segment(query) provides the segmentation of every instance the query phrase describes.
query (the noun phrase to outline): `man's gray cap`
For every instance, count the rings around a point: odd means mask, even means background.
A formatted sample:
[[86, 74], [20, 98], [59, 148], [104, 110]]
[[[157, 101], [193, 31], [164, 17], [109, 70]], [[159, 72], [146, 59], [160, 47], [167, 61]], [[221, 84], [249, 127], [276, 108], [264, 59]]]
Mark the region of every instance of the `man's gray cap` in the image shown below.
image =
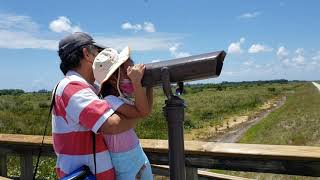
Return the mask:
[[58, 52], [60, 57], [64, 57], [67, 55], [68, 55], [78, 48], [85, 45], [91, 44], [101, 49], [103, 49], [107, 48], [107, 47], [100, 44], [97, 44], [90, 35], [87, 34], [82, 32], [76, 32], [74, 33], [69, 35], [60, 40], [59, 44], [59, 48]]

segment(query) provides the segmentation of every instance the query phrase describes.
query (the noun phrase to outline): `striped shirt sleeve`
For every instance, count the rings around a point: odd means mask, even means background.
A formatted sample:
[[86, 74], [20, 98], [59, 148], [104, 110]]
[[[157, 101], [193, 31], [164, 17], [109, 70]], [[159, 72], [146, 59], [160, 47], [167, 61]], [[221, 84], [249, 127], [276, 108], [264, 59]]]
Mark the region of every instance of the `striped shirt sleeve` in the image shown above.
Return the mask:
[[106, 100], [108, 104], [110, 104], [113, 110], [116, 111], [120, 106], [124, 104], [124, 102], [119, 98], [113, 95], [109, 95], [105, 97], [104, 100]]
[[73, 121], [77, 121], [83, 126], [91, 130], [96, 133], [97, 133], [100, 128], [103, 124], [114, 112], [108, 102], [104, 100], [99, 99], [99, 98], [87, 84], [80, 82], [71, 82], [65, 87], [62, 99], [63, 99], [66, 108], [66, 112], [67, 120], [71, 119]]

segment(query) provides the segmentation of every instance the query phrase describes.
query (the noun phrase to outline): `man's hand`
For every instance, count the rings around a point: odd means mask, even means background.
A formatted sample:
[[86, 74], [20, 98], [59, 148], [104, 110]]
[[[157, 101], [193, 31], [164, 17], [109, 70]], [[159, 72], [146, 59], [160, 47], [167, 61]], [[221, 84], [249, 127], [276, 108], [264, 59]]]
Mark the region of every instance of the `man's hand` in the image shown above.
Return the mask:
[[144, 74], [145, 69], [145, 65], [143, 64], [137, 64], [133, 66], [129, 66], [127, 69], [127, 74], [133, 84], [134, 85], [141, 84], [141, 81]]

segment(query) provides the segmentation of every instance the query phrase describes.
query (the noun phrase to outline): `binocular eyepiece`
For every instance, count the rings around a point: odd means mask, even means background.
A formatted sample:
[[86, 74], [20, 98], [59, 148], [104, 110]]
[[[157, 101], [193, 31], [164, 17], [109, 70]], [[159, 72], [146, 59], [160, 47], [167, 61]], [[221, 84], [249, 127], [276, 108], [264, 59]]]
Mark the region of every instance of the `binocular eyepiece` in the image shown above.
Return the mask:
[[162, 84], [162, 69], [167, 68], [169, 72], [170, 80], [171, 83], [204, 79], [217, 77], [220, 75], [222, 68], [224, 59], [227, 54], [223, 51], [214, 52], [197, 55], [181, 58], [170, 60], [152, 63], [146, 64], [146, 69], [142, 81], [142, 85], [145, 87], [150, 87], [160, 85]]

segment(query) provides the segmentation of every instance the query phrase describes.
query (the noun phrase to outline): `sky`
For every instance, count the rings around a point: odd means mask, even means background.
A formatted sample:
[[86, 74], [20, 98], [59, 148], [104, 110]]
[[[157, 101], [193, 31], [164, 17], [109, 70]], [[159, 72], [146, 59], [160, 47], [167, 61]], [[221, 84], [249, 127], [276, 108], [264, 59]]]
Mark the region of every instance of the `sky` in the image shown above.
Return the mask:
[[132, 57], [136, 63], [148, 63], [210, 52], [223, 50], [227, 52], [221, 75], [217, 78], [197, 81], [203, 83], [218, 83], [224, 81], [246, 81], [279, 79], [298, 80], [319, 80], [320, 66], [320, 10], [320, 0], [294, 0], [276, 1], [240, 0], [236, 1], [226, 0], [173, 1], [137, 0], [126, 1], [122, 0], [114, 1], [81, 1], [67, 0], [42, 1], [0, 0], [0, 89], [22, 89], [26, 91], [36, 91], [42, 89], [51, 89], [63, 76], [59, 68], [60, 59], [57, 54], [59, 40], [71, 33], [79, 31], [90, 33], [97, 42], [119, 50], [129, 45], [132, 50]]

